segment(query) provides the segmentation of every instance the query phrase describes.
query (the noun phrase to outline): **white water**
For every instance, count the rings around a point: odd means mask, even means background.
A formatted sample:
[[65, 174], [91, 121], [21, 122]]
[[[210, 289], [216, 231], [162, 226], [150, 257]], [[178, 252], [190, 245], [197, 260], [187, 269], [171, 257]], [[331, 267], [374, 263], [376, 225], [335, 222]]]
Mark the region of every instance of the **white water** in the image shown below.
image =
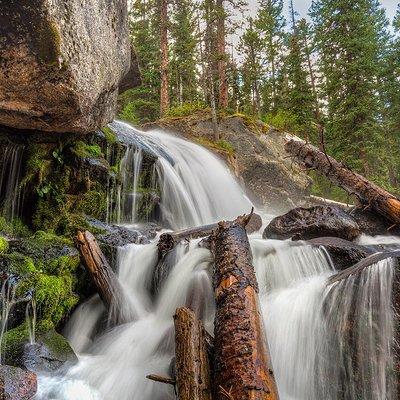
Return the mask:
[[[251, 242], [256, 272], [260, 288], [260, 299], [273, 365], [281, 400], [395, 400], [397, 396], [393, 389], [391, 372], [393, 329], [391, 301], [392, 264], [386, 261], [364, 271], [360, 276], [326, 287], [326, 278], [334, 272], [331, 262], [324, 252], [299, 243], [264, 240], [253, 234]], [[80, 354], [80, 362], [55, 377], [40, 377], [38, 399], [75, 400], [166, 400], [175, 398], [172, 387], [146, 380], [146, 374], [170, 375], [169, 366], [174, 353], [173, 315], [177, 306], [188, 305], [202, 318], [208, 331], [212, 333], [214, 306], [211, 282], [212, 258], [209, 251], [198, 247], [195, 240], [188, 246], [179, 246], [169, 261], [173, 265], [168, 275], [159, 285], [159, 289], [152, 297], [153, 274], [157, 261], [156, 244], [128, 246], [119, 250], [119, 277], [137, 310], [138, 319], [110, 330], [106, 330], [104, 310], [97, 297], [90, 299], [76, 311], [65, 332], [75, 350]], [[249, 210], [249, 202], [224, 165], [207, 151], [193, 144], [160, 132], [140, 133], [118, 122], [123, 128], [149, 142], [150, 136], [152, 149], [161, 156], [157, 165], [158, 183], [162, 193], [162, 220], [165, 226], [179, 228], [235, 216]], [[160, 147], [167, 149], [170, 157], [163, 157]], [[349, 337], [349, 320], [353, 325], [353, 334]]]

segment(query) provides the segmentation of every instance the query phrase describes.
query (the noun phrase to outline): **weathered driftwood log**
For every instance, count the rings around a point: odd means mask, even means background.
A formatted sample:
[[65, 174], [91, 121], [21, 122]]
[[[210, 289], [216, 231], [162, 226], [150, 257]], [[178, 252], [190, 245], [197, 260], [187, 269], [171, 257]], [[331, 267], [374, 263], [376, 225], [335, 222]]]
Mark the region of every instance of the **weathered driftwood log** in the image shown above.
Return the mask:
[[179, 400], [211, 400], [211, 377], [209, 360], [207, 351], [206, 336], [205, 331], [201, 322], [190, 309], [184, 308], [178, 308], [174, 317], [175, 327], [175, 336], [176, 378], [176, 383]]
[[380, 261], [390, 258], [400, 258], [400, 249], [396, 249], [394, 250], [386, 250], [370, 255], [359, 262], [353, 266], [342, 271], [330, 277], [327, 281], [327, 285], [331, 285], [342, 280], [347, 278], [352, 275], [359, 274], [365, 269]]
[[231, 222], [220, 222], [211, 237], [211, 249], [215, 258], [214, 285], [216, 301], [215, 331], [214, 346], [214, 382], [217, 400], [235, 399], [239, 400], [278, 400], [278, 393], [270, 362], [269, 352], [259, 307], [258, 292], [258, 287], [252, 262], [252, 255], [247, 235], [245, 229], [249, 216], [242, 216]]
[[[210, 235], [217, 227], [218, 223], [210, 224], [186, 229], [178, 231], [172, 232], [163, 233], [160, 237], [158, 244], [158, 248], [160, 256], [164, 256], [167, 252], [172, 250], [176, 245], [182, 241], [187, 240], [205, 237]], [[251, 218], [246, 229], [247, 233], [251, 234], [261, 229], [262, 225], [262, 220], [260, 216], [251, 212]]]
[[287, 152], [308, 168], [314, 169], [325, 176], [332, 182], [345, 190], [350, 194], [355, 195], [363, 205], [373, 210], [386, 218], [396, 224], [400, 224], [400, 199], [391, 194], [368, 180], [364, 177], [350, 170], [346, 167], [314, 146], [301, 140], [292, 138], [286, 143], [285, 148]]
[[133, 318], [133, 310], [129, 308], [130, 302], [126, 297], [119, 281], [97, 243], [93, 235], [88, 231], [83, 232], [79, 231], [76, 237], [76, 244], [82, 259], [90, 275], [98, 293], [109, 313], [110, 320], [114, 323], [121, 323]]

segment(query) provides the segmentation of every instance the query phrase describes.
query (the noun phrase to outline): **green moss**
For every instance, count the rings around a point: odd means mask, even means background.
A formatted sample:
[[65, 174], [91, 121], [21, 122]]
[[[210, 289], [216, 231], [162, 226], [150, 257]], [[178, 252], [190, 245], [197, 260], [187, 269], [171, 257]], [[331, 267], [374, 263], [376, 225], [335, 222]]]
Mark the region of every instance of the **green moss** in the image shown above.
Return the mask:
[[45, 263], [44, 267], [46, 272], [51, 274], [62, 275], [69, 273], [74, 273], [80, 264], [80, 258], [78, 254], [75, 255], [61, 256], [53, 259]]
[[9, 245], [7, 239], [2, 236], [0, 236], [0, 255], [6, 253], [8, 251], [9, 247]]
[[8, 272], [23, 275], [29, 274], [35, 272], [36, 270], [33, 259], [32, 258], [17, 252], [11, 252], [13, 253], [3, 255], [4, 260], [7, 262], [8, 268]]
[[45, 63], [51, 66], [58, 65], [60, 54], [61, 56], [60, 44], [61, 46], [61, 38], [60, 33], [56, 24], [52, 21], [44, 21], [37, 29], [38, 34], [37, 37], [37, 41], [36, 45], [37, 49], [37, 54], [40, 60]]
[[22, 237], [26, 237], [31, 235], [31, 233], [29, 229], [19, 218], [15, 218], [10, 222], [6, 221], [4, 217], [0, 217], [0, 232], [2, 232], [9, 235]]
[[197, 112], [203, 110], [208, 107], [203, 103], [197, 102], [199, 103], [185, 103], [182, 105], [174, 107], [172, 107], [168, 110], [167, 117], [181, 117], [188, 116]]
[[73, 292], [73, 277], [69, 274], [58, 276], [44, 274], [40, 272], [32, 273], [29, 278], [22, 281], [18, 286], [17, 291], [17, 295], [23, 295], [32, 288], [34, 288], [34, 294], [36, 301], [38, 314], [40, 319], [49, 320], [53, 322], [56, 326], [60, 322], [63, 317], [68, 314], [73, 307], [77, 304], [78, 298]]
[[225, 140], [219, 140], [215, 142], [203, 137], [200, 137], [196, 139], [198, 143], [204, 146], [217, 151], [223, 152], [231, 156], [235, 153], [235, 149], [231, 143]]
[[99, 158], [104, 156], [99, 145], [95, 144], [90, 145], [82, 141], [77, 141], [71, 149], [74, 154], [80, 158]]
[[117, 139], [117, 137], [116, 133], [112, 131], [112, 129], [107, 126], [106, 126], [102, 128], [102, 132], [104, 133], [105, 138], [108, 143], [112, 144], [116, 143]]
[[103, 218], [105, 214], [107, 205], [106, 193], [99, 190], [90, 190], [82, 195], [77, 206], [76, 210], [82, 212], [87, 215], [89, 215], [95, 218]]

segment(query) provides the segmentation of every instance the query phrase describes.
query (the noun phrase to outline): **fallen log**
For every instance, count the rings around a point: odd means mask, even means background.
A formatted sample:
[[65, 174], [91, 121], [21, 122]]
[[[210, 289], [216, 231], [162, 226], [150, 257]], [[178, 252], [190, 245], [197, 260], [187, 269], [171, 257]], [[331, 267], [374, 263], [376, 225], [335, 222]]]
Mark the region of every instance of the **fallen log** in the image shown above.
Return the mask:
[[174, 316], [175, 330], [175, 346], [176, 368], [176, 386], [179, 400], [211, 400], [211, 377], [209, 360], [207, 351], [206, 334], [201, 321], [197, 319], [193, 311], [187, 308], [178, 308]]
[[[158, 244], [158, 248], [160, 257], [163, 257], [166, 253], [170, 251], [179, 243], [186, 240], [201, 238], [208, 236], [218, 227], [218, 223], [210, 224], [186, 229], [178, 231], [172, 232], [163, 233], [160, 237]], [[261, 229], [262, 225], [262, 221], [261, 217], [257, 214], [251, 213], [251, 218], [248, 225], [247, 229], [247, 233], [251, 234]]]
[[78, 231], [75, 241], [83, 262], [86, 268], [89, 273], [99, 295], [102, 300], [105, 307], [109, 313], [109, 320], [115, 324], [126, 322], [134, 318], [134, 312], [130, 306], [131, 304], [125, 295], [124, 291], [119, 281], [97, 243], [93, 235], [88, 231]]
[[359, 274], [367, 268], [383, 260], [390, 258], [400, 258], [400, 248], [395, 250], [387, 250], [370, 255], [360, 261], [353, 266], [342, 271], [330, 277], [327, 281], [327, 286], [331, 285], [335, 283], [348, 278], [349, 276]]
[[292, 137], [285, 145], [285, 150], [307, 168], [314, 169], [327, 178], [333, 183], [341, 187], [351, 195], [355, 195], [364, 206], [387, 218], [395, 224], [400, 224], [400, 199], [371, 182], [361, 175], [350, 170], [342, 164], [316, 147], [301, 140]]
[[269, 353], [261, 315], [259, 307], [258, 292], [258, 287], [252, 263], [252, 255], [245, 228], [250, 216], [242, 216], [231, 222], [220, 222], [211, 237], [211, 249], [215, 257], [214, 284], [216, 303], [214, 350], [214, 382], [217, 400], [235, 399], [246, 400], [275, 400], [279, 398], [275, 381], [271, 367]]
[[176, 382], [175, 380], [169, 377], [166, 377], [154, 374], [151, 374], [146, 376], [147, 379], [157, 382], [171, 385], [175, 386]]

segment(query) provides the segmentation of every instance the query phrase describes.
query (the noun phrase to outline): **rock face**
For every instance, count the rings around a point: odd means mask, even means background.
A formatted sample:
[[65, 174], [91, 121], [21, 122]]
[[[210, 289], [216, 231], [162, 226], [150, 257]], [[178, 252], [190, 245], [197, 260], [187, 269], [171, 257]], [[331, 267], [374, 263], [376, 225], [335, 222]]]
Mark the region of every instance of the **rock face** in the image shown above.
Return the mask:
[[223, 147], [214, 146], [213, 139], [213, 126], [208, 112], [180, 118], [163, 119], [153, 124], [148, 124], [143, 128], [148, 129], [159, 127], [181, 134], [191, 140], [197, 140], [202, 144], [217, 152], [227, 160], [236, 176], [244, 182], [252, 200], [280, 212], [285, 212], [297, 205], [310, 205], [309, 197], [312, 180], [297, 166], [288, 159], [284, 147], [285, 140], [284, 134], [270, 128], [261, 122], [257, 123], [250, 121], [244, 116], [234, 116], [222, 118], [219, 124], [219, 130], [221, 141], [230, 144], [234, 150], [234, 154], [228, 154], [223, 151]]
[[296, 208], [281, 216], [275, 218], [271, 222], [264, 230], [263, 237], [273, 239], [286, 239], [291, 238], [294, 240], [305, 240], [323, 236], [329, 236], [342, 238], [350, 241], [356, 238], [360, 233], [359, 227], [355, 220], [346, 213], [342, 209], [330, 206], [315, 206], [308, 208]]
[[31, 372], [23, 370], [19, 368], [4, 365], [0, 367], [0, 398], [4, 400], [31, 400], [36, 393], [37, 389], [37, 379], [35, 374]]
[[55, 0], [0, 0], [0, 124], [22, 129], [33, 129], [56, 132], [87, 132], [92, 131], [113, 119], [115, 111], [119, 84], [128, 73], [130, 79], [123, 81], [126, 89], [128, 81], [134, 84], [139, 80], [132, 79], [132, 71], [138, 71], [137, 66], [131, 66], [131, 49], [129, 44], [126, 0], [97, 0], [89, 1], [71, 0], [67, 1]]

